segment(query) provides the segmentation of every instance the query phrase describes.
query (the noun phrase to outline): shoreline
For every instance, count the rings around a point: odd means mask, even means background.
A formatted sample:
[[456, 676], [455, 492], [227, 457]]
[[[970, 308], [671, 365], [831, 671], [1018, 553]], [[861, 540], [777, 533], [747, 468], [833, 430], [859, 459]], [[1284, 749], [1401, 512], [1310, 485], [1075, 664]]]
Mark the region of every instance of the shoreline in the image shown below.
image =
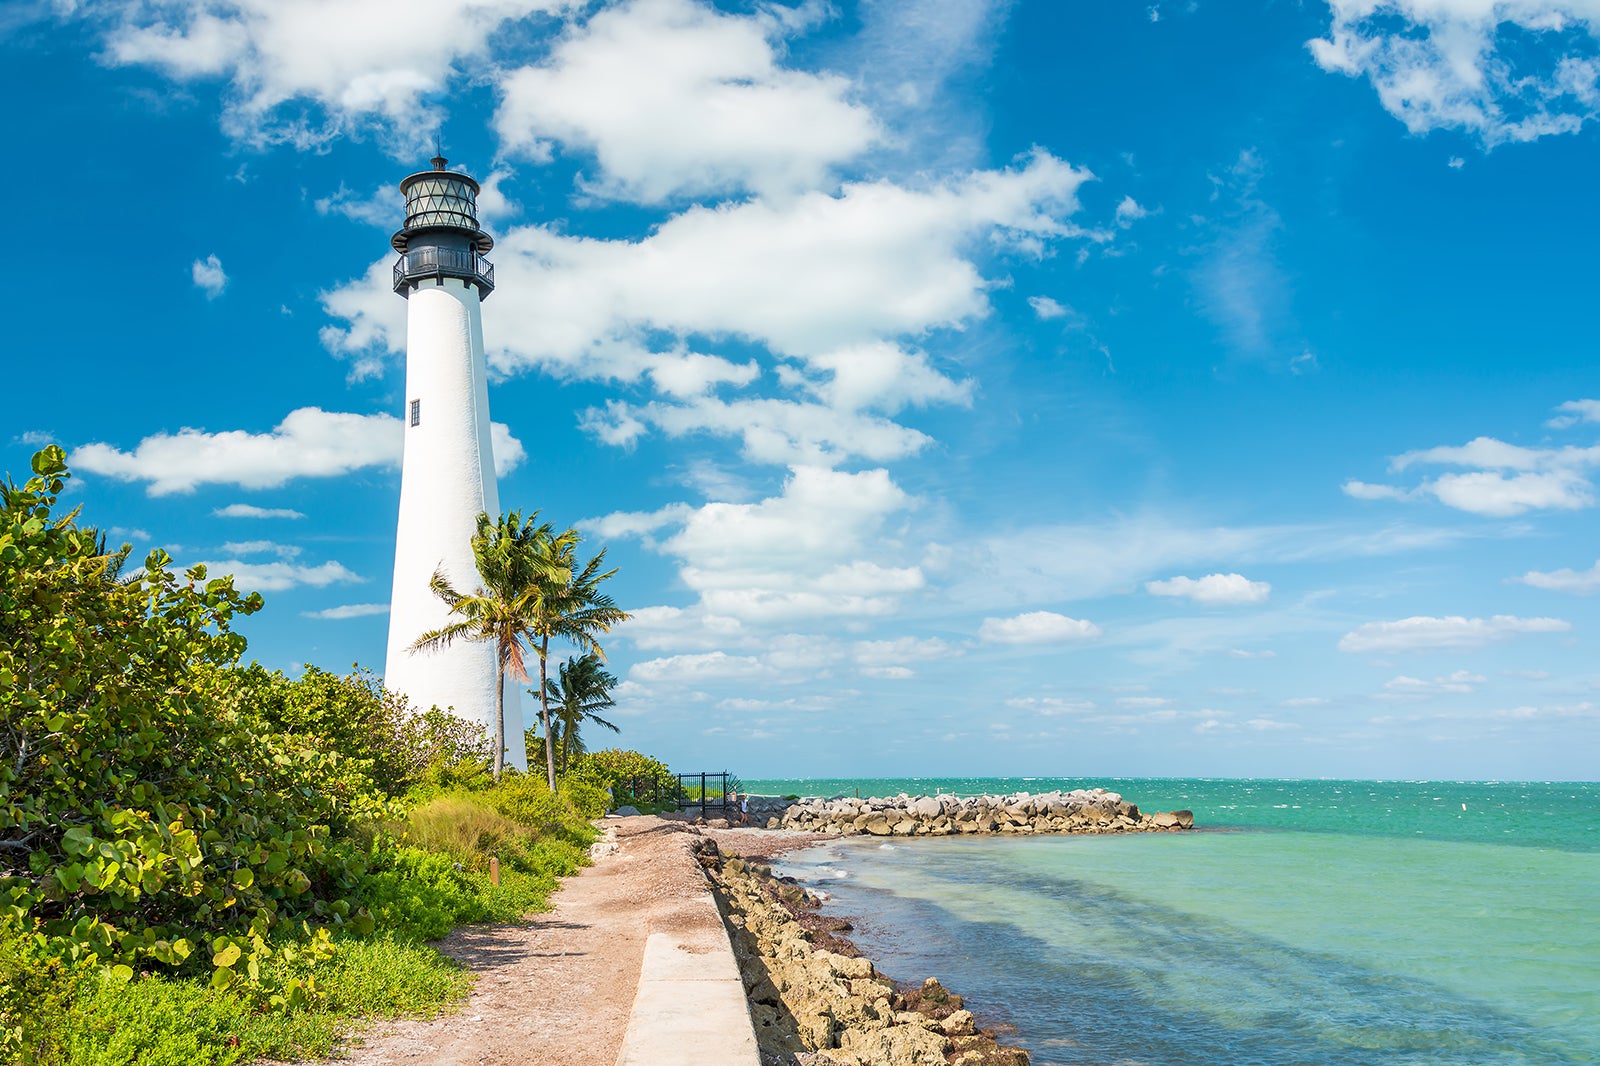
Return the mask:
[[985, 1027], [964, 1006], [961, 996], [944, 988], [935, 974], [920, 983], [897, 981], [878, 970], [849, 937], [851, 921], [820, 914], [821, 900], [791, 877], [777, 876], [768, 864], [770, 859], [842, 838], [840, 834], [782, 830], [703, 827], [699, 855], [740, 966], [763, 1066], [909, 1066], [954, 1063], [964, 1066], [1030, 1066], [1028, 1051], [999, 1042], [1005, 1026]]

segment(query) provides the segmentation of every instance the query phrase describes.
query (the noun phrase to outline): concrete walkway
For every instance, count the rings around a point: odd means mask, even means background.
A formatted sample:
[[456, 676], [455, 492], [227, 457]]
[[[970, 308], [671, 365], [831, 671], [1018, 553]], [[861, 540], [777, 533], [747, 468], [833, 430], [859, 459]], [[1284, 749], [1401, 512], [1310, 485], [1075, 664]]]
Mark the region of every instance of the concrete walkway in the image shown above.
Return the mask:
[[[699, 894], [681, 896], [669, 910], [652, 914], [651, 929], [645, 947], [637, 992], [616, 1066], [761, 1066], [740, 972], [708, 883]], [[687, 845], [682, 856], [700, 872]], [[692, 837], [682, 834], [686, 845]]]
[[605, 820], [620, 849], [567, 880], [552, 899], [554, 909], [521, 926], [462, 926], [437, 946], [477, 974], [477, 986], [461, 1010], [438, 1017], [391, 1022], [354, 1038], [346, 1049], [351, 1066], [677, 1066], [759, 1066], [759, 1056], [732, 950], [705, 877], [690, 848], [698, 839], [681, 824], [643, 817]]

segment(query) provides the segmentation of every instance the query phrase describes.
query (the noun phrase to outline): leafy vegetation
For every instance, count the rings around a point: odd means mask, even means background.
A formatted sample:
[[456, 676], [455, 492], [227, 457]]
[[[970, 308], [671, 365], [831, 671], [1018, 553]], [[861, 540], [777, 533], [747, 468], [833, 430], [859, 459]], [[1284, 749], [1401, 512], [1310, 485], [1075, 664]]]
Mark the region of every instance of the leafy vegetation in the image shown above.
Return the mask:
[[[540, 776], [494, 772], [484, 731], [439, 712], [416, 716], [367, 673], [339, 676], [309, 667], [299, 679], [241, 663], [246, 643], [229, 626], [263, 604], [197, 566], [178, 574], [160, 550], [130, 577], [121, 573], [128, 554], [56, 507], [68, 475], [63, 452], [54, 446], [34, 456], [32, 479], [0, 488], [0, 1061], [39, 1063], [228, 1063], [267, 1054], [286, 1057], [327, 1053], [340, 1027], [373, 1015], [432, 1011], [462, 994], [469, 977], [422, 943], [466, 921], [513, 920], [544, 906], [558, 879], [577, 870], [595, 833], [586, 820], [605, 811], [604, 785], [573, 774], [556, 789]], [[498, 858], [498, 884], [488, 877], [489, 857]]]
[[549, 723], [554, 746], [557, 776], [566, 774], [571, 759], [587, 751], [581, 735], [582, 725], [590, 722], [614, 732], [621, 732], [617, 725], [601, 717], [598, 712], [616, 704], [609, 691], [617, 684], [617, 678], [605, 670], [599, 656], [588, 654], [570, 658], [559, 667], [558, 677], [546, 680], [547, 702], [553, 709]]
[[433, 574], [429, 587], [458, 620], [418, 636], [412, 650], [427, 651], [448, 647], [458, 640], [494, 644], [497, 664], [496, 725], [493, 748], [493, 776], [497, 781], [503, 772], [505, 747], [504, 700], [507, 675], [526, 683], [529, 679], [524, 663], [524, 646], [535, 638], [537, 622], [544, 612], [544, 590], [561, 580], [558, 561], [540, 548], [552, 538], [553, 529], [549, 523], [535, 525], [537, 511], [524, 521], [519, 511], [495, 519], [480, 513], [471, 547], [482, 585], [470, 594], [457, 591], [441, 568]]

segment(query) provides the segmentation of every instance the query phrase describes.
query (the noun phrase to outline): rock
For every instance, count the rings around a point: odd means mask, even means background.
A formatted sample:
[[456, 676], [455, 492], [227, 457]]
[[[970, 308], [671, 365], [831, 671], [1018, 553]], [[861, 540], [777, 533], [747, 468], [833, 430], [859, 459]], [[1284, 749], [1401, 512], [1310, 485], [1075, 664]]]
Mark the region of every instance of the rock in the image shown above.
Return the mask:
[[879, 1030], [864, 1032], [846, 1029], [841, 1035], [840, 1048], [864, 1062], [883, 1066], [946, 1066], [945, 1052], [949, 1045], [948, 1039], [941, 1034], [916, 1026], [894, 1026]]
[[1171, 813], [1173, 813], [1177, 820], [1177, 824], [1180, 828], [1189, 829], [1194, 827], [1194, 816], [1192, 810], [1179, 810]]
[[971, 1035], [974, 1031], [974, 1017], [970, 1011], [962, 1009], [954, 1012], [941, 1021], [940, 1026], [943, 1032], [948, 1036]]
[[[1176, 813], [1172, 812], [1157, 812], [1151, 818], [1152, 824], [1159, 828], [1175, 828], [1179, 826], [1180, 821]], [[1190, 818], [1192, 826], [1192, 813]]]

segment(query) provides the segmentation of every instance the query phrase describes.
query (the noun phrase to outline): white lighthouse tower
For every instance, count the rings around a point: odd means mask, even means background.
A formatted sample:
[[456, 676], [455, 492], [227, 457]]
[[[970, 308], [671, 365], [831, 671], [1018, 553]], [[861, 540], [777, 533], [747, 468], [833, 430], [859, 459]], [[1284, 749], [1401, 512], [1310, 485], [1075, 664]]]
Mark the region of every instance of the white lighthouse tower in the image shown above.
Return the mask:
[[[456, 621], [428, 584], [440, 567], [457, 590], [467, 593], [481, 585], [470, 545], [479, 513], [500, 514], [492, 447], [480, 305], [493, 289], [493, 267], [484, 257], [494, 240], [480, 228], [476, 213], [477, 181], [448, 169], [443, 156], [431, 160], [434, 169], [407, 176], [399, 185], [406, 202], [405, 225], [391, 240], [400, 257], [394, 268], [394, 291], [408, 300], [404, 450], [385, 680], [388, 689], [405, 694], [414, 707], [452, 709], [458, 717], [483, 724], [492, 739], [495, 731], [497, 667], [493, 644], [461, 641], [436, 651], [413, 652], [410, 647], [421, 635]], [[526, 770], [523, 726], [515, 679], [507, 678], [505, 697], [506, 763]]]

